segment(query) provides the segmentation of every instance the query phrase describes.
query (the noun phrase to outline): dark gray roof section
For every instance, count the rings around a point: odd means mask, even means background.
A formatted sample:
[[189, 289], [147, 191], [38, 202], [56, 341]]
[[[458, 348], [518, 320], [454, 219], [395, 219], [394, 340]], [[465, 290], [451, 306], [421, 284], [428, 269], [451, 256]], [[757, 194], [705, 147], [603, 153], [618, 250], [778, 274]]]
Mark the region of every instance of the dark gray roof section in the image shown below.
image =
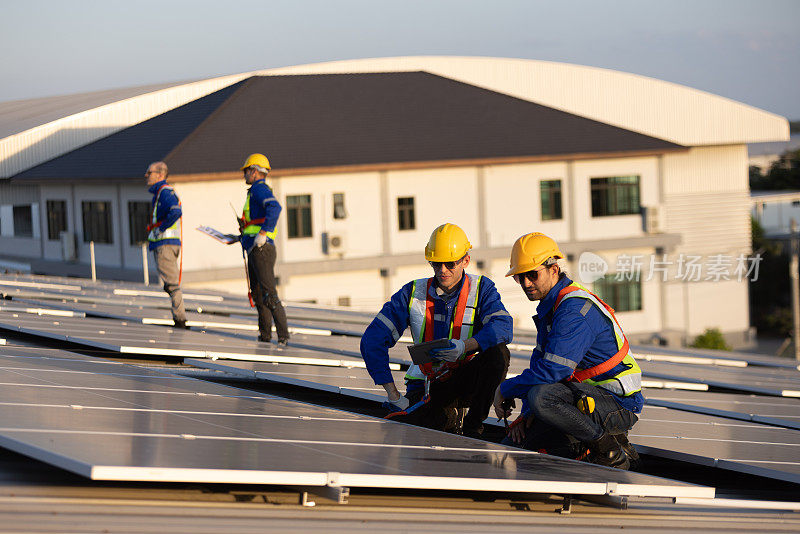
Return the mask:
[[[249, 152], [267, 153], [274, 169], [285, 169], [410, 162], [541, 156], [633, 151], [658, 151], [684, 148], [679, 145], [424, 72], [281, 76], [254, 77], [124, 130], [24, 172], [14, 178], [120, 178], [140, 176], [142, 168], [157, 155], [167, 161], [173, 174], [197, 174], [234, 171]], [[202, 103], [223, 98], [224, 105], [210, 107]], [[178, 131], [183, 135], [181, 144], [176, 143]]]

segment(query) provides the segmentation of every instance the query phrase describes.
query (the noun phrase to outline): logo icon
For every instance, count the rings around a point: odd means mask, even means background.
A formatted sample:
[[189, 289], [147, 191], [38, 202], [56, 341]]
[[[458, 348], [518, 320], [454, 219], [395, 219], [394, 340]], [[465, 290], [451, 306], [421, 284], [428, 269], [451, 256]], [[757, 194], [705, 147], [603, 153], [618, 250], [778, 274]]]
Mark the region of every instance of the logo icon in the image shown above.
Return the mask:
[[591, 283], [603, 277], [608, 272], [608, 263], [601, 257], [596, 254], [589, 252], [584, 252], [579, 256], [578, 267], [578, 277], [582, 283]]

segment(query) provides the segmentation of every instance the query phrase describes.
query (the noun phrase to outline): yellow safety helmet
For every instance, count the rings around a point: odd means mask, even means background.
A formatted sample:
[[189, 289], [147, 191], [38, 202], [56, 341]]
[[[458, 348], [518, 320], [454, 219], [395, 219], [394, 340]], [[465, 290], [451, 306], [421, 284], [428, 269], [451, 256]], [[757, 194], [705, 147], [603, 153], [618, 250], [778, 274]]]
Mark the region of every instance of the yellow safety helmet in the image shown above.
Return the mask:
[[510, 262], [510, 268], [506, 275], [509, 276], [530, 271], [543, 264], [547, 259], [552, 258], [560, 259], [565, 257], [554, 240], [544, 234], [537, 232], [533, 232], [525, 235], [517, 239], [512, 248]]
[[271, 170], [270, 162], [266, 156], [259, 153], [255, 153], [248, 156], [240, 170], [244, 170], [252, 166], [256, 166], [261, 167], [267, 170]]
[[425, 256], [426, 260], [440, 262], [456, 261], [465, 256], [472, 247], [468, 240], [464, 231], [457, 225], [447, 223], [438, 227], [433, 231], [425, 248]]

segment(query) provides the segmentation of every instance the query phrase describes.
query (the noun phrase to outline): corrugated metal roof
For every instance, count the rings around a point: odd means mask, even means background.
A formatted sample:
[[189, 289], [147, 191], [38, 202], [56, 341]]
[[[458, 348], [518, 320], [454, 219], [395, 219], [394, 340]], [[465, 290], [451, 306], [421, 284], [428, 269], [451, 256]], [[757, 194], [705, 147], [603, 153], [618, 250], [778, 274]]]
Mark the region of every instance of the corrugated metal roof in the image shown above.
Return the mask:
[[179, 85], [187, 82], [176, 82], [106, 90], [85, 93], [0, 102], [0, 139], [47, 123], [70, 115], [129, 98]]
[[140, 176], [144, 163], [164, 158], [174, 175], [228, 172], [237, 169], [243, 157], [252, 152], [266, 152], [274, 168], [285, 169], [408, 162], [579, 154], [646, 150], [659, 151], [682, 149], [679, 145], [424, 72], [254, 77], [136, 125], [21, 173], [13, 179], [48, 178], [123, 178]]

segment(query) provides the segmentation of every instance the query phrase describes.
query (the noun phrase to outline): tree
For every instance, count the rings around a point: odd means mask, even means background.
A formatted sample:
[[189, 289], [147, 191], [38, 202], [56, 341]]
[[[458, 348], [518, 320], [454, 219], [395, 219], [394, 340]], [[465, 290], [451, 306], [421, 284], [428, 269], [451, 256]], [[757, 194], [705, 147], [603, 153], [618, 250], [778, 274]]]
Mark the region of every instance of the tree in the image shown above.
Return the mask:
[[702, 335], [697, 336], [691, 346], [695, 348], [710, 349], [731, 351], [731, 347], [726, 343], [722, 334], [718, 328], [707, 328]]
[[771, 164], [767, 173], [762, 175], [760, 171], [757, 167], [750, 167], [749, 176], [751, 190], [800, 190], [800, 149], [791, 151], [787, 151]]

